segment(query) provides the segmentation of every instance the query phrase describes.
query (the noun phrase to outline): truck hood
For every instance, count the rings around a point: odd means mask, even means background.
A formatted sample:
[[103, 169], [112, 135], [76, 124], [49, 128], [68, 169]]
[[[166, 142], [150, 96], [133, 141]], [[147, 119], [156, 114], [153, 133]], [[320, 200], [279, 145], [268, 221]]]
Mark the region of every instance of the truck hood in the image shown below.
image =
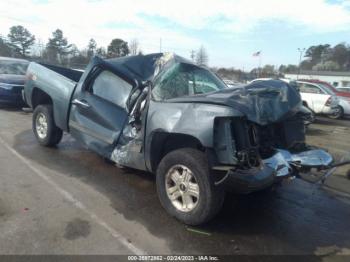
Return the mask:
[[302, 105], [302, 101], [299, 93], [295, 88], [284, 82], [279, 80], [271, 80], [267, 81], [254, 82], [248, 85], [241, 86], [233, 89], [225, 89], [218, 91], [205, 94], [195, 95], [177, 98], [168, 100], [167, 102], [178, 103], [204, 103], [221, 105], [231, 107], [245, 115], [249, 120], [260, 125], [267, 125], [267, 124], [281, 121], [299, 112]]

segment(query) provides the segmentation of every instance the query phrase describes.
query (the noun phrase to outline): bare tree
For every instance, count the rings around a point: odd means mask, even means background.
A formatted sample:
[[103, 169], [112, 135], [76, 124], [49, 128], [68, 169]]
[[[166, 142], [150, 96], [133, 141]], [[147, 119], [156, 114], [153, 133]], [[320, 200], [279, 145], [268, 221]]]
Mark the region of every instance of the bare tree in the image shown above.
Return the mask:
[[46, 46], [46, 51], [48, 60], [53, 63], [57, 63], [62, 65], [66, 63], [67, 57], [70, 54], [72, 45], [68, 44], [68, 40], [64, 37], [63, 32], [62, 30], [58, 29], [53, 32], [52, 33], [52, 38], [49, 38], [48, 42]]
[[191, 50], [190, 52], [190, 56], [192, 61], [195, 61], [196, 54], [195, 50]]
[[10, 46], [5, 40], [5, 39], [1, 37], [1, 34], [0, 37], [0, 56], [7, 56], [9, 57], [13, 55], [13, 51]]
[[97, 55], [103, 58], [106, 58], [107, 56], [107, 52], [105, 48], [103, 47], [99, 47], [98, 49], [97, 47], [96, 53]]
[[129, 50], [131, 55], [136, 55], [138, 54], [139, 44], [138, 40], [136, 38], [132, 39], [129, 43]]
[[203, 66], [207, 66], [209, 58], [208, 59], [208, 55], [205, 48], [203, 47], [205, 46], [201, 46], [197, 52], [196, 57], [196, 63], [199, 65]]
[[87, 57], [90, 59], [95, 55], [97, 47], [97, 43], [96, 42], [92, 37], [89, 41], [87, 49]]

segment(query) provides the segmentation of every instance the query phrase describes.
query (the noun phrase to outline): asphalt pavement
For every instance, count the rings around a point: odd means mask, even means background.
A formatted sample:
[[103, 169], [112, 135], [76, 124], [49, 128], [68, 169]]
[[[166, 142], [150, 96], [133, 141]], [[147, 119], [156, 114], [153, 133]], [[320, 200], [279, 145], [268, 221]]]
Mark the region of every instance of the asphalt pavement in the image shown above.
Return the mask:
[[[156, 194], [155, 179], [153, 175], [129, 169], [120, 169], [106, 162], [99, 156], [85, 149], [67, 134], [57, 148], [43, 148], [37, 144], [31, 130], [31, 113], [2, 109], [0, 115], [0, 254], [213, 254], [219, 255], [232, 254], [267, 255], [286, 254], [293, 255], [297, 254], [318, 255], [321, 260], [332, 260], [335, 254], [350, 254], [350, 181], [345, 176], [347, 169], [340, 169], [323, 185], [312, 185], [297, 179], [287, 182], [271, 191], [239, 196], [230, 194], [226, 200], [222, 212], [209, 224], [199, 227], [188, 227], [168, 216], [160, 204]], [[314, 145], [326, 147], [340, 158], [346, 156], [350, 150], [350, 121], [346, 120], [339, 121], [320, 118], [308, 130], [308, 142]]]

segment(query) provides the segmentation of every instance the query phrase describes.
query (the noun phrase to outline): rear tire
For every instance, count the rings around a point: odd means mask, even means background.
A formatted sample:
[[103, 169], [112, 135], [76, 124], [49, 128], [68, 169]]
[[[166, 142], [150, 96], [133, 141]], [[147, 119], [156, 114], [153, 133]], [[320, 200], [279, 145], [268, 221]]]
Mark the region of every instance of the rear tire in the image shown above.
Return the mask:
[[52, 105], [40, 105], [35, 108], [33, 113], [32, 128], [35, 136], [40, 145], [48, 147], [53, 147], [57, 145], [61, 140], [63, 135], [63, 131], [55, 125], [54, 121]]
[[334, 119], [339, 119], [343, 118], [344, 112], [343, 108], [340, 106], [337, 107], [338, 110], [333, 114], [329, 115], [329, 118]]
[[[183, 148], [168, 153], [161, 161], [157, 169], [157, 191], [161, 203], [168, 213], [184, 223], [190, 225], [199, 225], [207, 222], [211, 219], [221, 210], [223, 203], [225, 194], [224, 190], [214, 185], [213, 181], [205, 154], [201, 151], [190, 148]], [[178, 178], [173, 179], [173, 176]], [[187, 176], [191, 178], [186, 179]], [[176, 184], [174, 180], [177, 180]]]

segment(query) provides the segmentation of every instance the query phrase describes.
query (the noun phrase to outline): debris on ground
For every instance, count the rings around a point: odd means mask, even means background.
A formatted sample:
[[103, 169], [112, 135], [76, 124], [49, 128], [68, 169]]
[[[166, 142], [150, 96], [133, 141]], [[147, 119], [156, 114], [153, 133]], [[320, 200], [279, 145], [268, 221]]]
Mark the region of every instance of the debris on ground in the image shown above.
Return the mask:
[[200, 234], [208, 236], [211, 236], [211, 233], [195, 229], [187, 227], [187, 230], [191, 232]]

